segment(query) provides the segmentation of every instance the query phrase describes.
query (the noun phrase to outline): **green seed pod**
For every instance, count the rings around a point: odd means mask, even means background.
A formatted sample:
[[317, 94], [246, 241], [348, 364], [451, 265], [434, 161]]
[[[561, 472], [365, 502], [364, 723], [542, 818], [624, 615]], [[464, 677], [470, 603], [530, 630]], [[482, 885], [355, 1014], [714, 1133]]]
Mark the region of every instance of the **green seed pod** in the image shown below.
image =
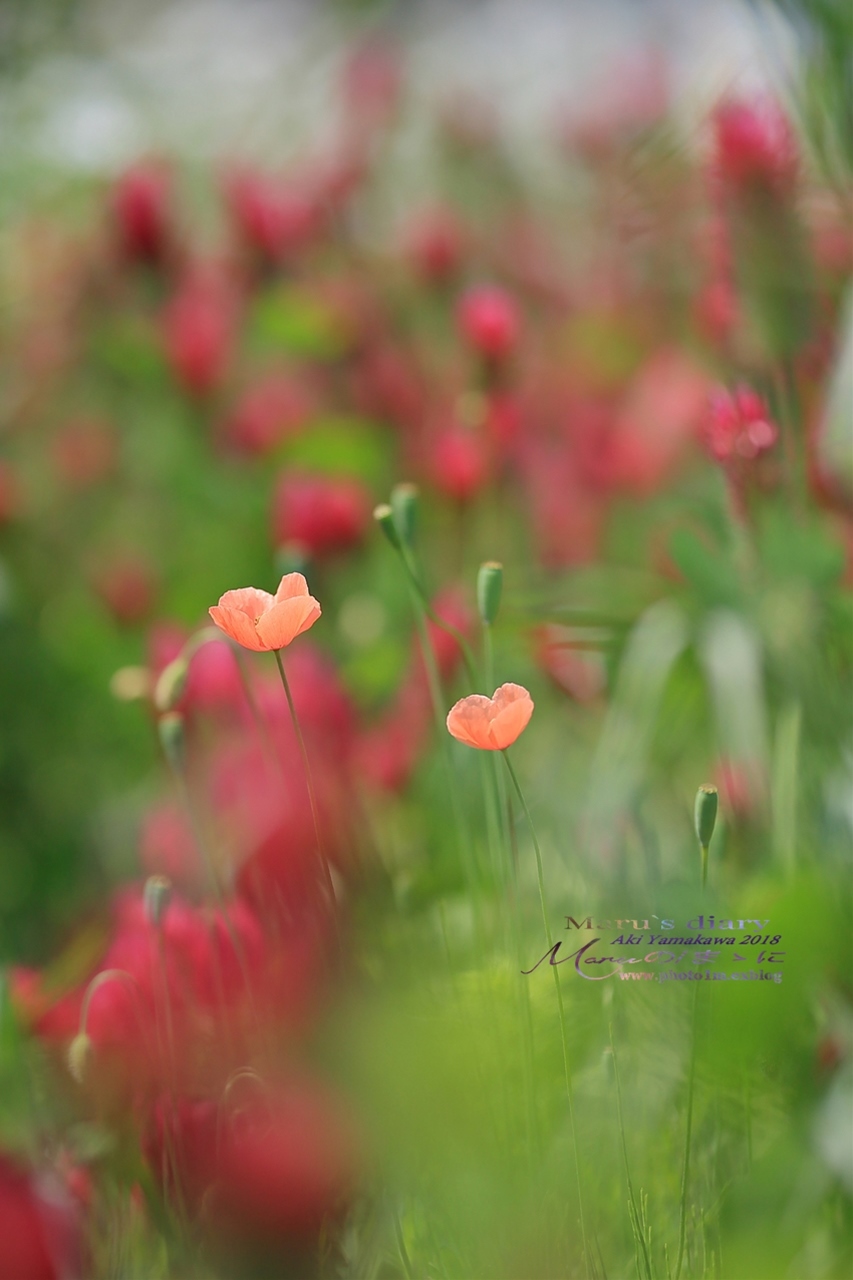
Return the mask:
[[491, 625], [497, 617], [501, 600], [503, 580], [503, 566], [498, 562], [490, 561], [482, 564], [479, 569], [477, 581], [477, 600], [480, 617], [484, 625]]
[[82, 1030], [71, 1042], [67, 1054], [67, 1062], [69, 1071], [72, 1077], [77, 1083], [82, 1085], [85, 1081], [93, 1058], [94, 1048], [90, 1036]]
[[373, 517], [382, 529], [389, 542], [395, 550], [401, 550], [401, 543], [392, 508], [388, 503], [378, 505], [374, 510]]
[[155, 686], [154, 701], [156, 709], [161, 713], [172, 711], [181, 698], [185, 690], [187, 681], [189, 664], [187, 658], [182, 655], [170, 662], [162, 671]]
[[163, 715], [158, 722], [158, 731], [162, 748], [169, 764], [177, 773], [183, 770], [185, 759], [185, 745], [184, 722], [183, 716], [176, 712], [172, 711]]
[[155, 928], [159, 928], [162, 922], [171, 899], [172, 889], [171, 881], [165, 875], [152, 875], [146, 881], [143, 893], [143, 902], [146, 917]]
[[714, 830], [718, 807], [718, 793], [717, 788], [709, 784], [703, 784], [698, 790], [695, 802], [694, 813], [695, 831], [701, 847], [706, 851], [709, 847]]
[[396, 529], [401, 540], [408, 547], [413, 547], [416, 533], [419, 501], [419, 491], [415, 485], [408, 483], [402, 483], [395, 486], [392, 491], [390, 504], [393, 512]]

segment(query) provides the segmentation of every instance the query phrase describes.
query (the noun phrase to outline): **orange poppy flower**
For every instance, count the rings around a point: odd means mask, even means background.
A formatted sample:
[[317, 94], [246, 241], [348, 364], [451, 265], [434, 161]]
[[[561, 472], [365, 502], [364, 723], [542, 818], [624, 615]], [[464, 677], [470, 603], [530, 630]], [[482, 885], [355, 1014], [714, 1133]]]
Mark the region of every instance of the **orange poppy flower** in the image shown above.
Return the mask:
[[507, 682], [499, 687], [491, 698], [476, 694], [463, 698], [454, 705], [447, 716], [447, 728], [453, 737], [469, 746], [485, 750], [504, 750], [514, 743], [529, 722], [535, 706], [529, 693], [523, 686]]
[[295, 637], [308, 630], [321, 615], [320, 603], [309, 593], [305, 577], [299, 573], [291, 573], [282, 577], [279, 587], [274, 596], [265, 591], [250, 587], [228, 591], [220, 599], [218, 605], [210, 608], [209, 613], [215, 624], [231, 638], [244, 647], [256, 651], [280, 650], [290, 644]]

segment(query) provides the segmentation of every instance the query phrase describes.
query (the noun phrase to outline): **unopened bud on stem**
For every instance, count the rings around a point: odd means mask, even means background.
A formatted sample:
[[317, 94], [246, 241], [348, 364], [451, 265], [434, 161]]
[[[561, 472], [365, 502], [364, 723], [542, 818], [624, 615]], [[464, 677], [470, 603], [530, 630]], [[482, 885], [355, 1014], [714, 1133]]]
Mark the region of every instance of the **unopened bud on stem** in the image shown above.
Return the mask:
[[388, 503], [377, 505], [373, 513], [374, 518], [381, 528], [389, 542], [395, 550], [401, 551], [401, 541], [396, 525], [392, 508]]
[[694, 809], [694, 822], [696, 834], [700, 845], [702, 869], [702, 882], [703, 888], [707, 882], [708, 860], [708, 853], [715, 826], [718, 807], [718, 793], [717, 788], [709, 784], [703, 784], [697, 791]]
[[143, 901], [146, 918], [156, 928], [160, 927], [171, 899], [172, 889], [171, 881], [165, 875], [152, 875], [146, 881], [143, 893]]
[[395, 486], [391, 495], [391, 508], [393, 513], [396, 530], [401, 541], [411, 549], [414, 545], [417, 523], [419, 499], [419, 493], [417, 487], [410, 483], [402, 483]]
[[502, 592], [503, 578], [503, 566], [498, 562], [490, 561], [483, 563], [480, 567], [477, 580], [477, 599], [479, 615], [484, 625], [491, 625], [495, 620], [499, 610]]

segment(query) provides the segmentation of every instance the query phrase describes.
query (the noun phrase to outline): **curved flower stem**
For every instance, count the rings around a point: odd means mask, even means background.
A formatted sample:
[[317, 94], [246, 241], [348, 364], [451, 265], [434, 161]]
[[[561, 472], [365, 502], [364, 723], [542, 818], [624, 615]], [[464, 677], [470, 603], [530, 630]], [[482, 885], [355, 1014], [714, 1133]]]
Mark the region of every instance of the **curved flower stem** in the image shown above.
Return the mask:
[[84, 993], [79, 1020], [79, 1030], [82, 1034], [87, 1032], [89, 1009], [93, 997], [98, 989], [108, 982], [119, 981], [127, 985], [133, 996], [132, 1002], [139, 1027], [143, 1034], [143, 1039], [147, 1038], [148, 1032], [144, 1010], [141, 1000], [141, 990], [138, 980], [125, 969], [111, 968], [99, 971], [91, 980]]
[[494, 672], [494, 649], [491, 623], [483, 622], [483, 657], [484, 675], [487, 691], [492, 689], [495, 683]]
[[[590, 1276], [590, 1255], [588, 1245], [583, 1200], [579, 1151], [575, 1119], [573, 1093], [568, 1048], [568, 1041], [562, 992], [556, 967], [551, 965], [558, 1003], [564, 1070], [576, 1176], [582, 1241], [586, 1272]], [[540, 846], [530, 811], [506, 748], [501, 753], [528, 823], [535, 851], [540, 902], [547, 945], [550, 950], [553, 946], [553, 939], [547, 913], [543, 866]]]
[[408, 551], [402, 545], [399, 552], [402, 564], [428, 618], [437, 626], [455, 639], [461, 651], [469, 679], [475, 688], [477, 683], [476, 668], [472, 651], [464, 635], [452, 624], [443, 619], [433, 610]]
[[303, 764], [311, 809], [319, 858], [324, 874], [331, 907], [335, 902], [335, 893], [321, 832], [318, 807], [310, 764], [300, 724], [295, 707], [280, 650], [273, 650], [286, 696], [289, 710]]

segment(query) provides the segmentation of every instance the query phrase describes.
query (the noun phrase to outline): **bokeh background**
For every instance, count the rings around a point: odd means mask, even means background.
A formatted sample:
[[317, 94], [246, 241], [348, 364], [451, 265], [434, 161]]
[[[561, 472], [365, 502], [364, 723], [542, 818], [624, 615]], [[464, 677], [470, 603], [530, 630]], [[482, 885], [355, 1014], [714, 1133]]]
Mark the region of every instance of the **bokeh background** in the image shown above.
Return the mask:
[[[850, 949], [853, 816], [852, 15], [837, 0], [327, 3], [0, 1], [0, 1235], [19, 1248], [0, 1280], [120, 1277], [604, 1278], [841, 1280], [853, 1260], [853, 993]], [[710, 913], [769, 922], [744, 958], [780, 982], [594, 982], [536, 962], [573, 918], [686, 921]], [[275, 664], [210, 632], [207, 610], [230, 588], [274, 586], [285, 572], [303, 572], [324, 613], [284, 654], [317, 790], [317, 819]], [[510, 680], [531, 690], [536, 712], [512, 751], [520, 791], [492, 756], [451, 741], [443, 720], [455, 700]], [[720, 792], [707, 888], [702, 886], [692, 800], [703, 782]], [[503, 565], [503, 597], [494, 625], [483, 626], [477, 570], [491, 560]], [[371, 511], [393, 497], [390, 541]]]

